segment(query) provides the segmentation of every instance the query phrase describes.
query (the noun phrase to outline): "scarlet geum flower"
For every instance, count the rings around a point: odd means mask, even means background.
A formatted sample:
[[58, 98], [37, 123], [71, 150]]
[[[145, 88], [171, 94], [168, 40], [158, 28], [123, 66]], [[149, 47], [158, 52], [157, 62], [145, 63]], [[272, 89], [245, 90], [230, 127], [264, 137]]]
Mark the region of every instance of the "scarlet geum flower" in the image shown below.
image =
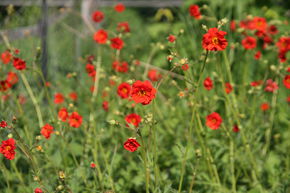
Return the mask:
[[96, 166], [96, 164], [92, 162], [90, 165], [91, 168], [95, 168]]
[[10, 63], [11, 59], [12, 59], [12, 55], [9, 50], [7, 50], [1, 54], [1, 59], [3, 64], [6, 64]]
[[266, 19], [262, 17], [254, 17], [252, 21], [253, 23], [254, 29], [258, 30], [259, 31], [266, 31], [267, 25]]
[[189, 69], [189, 65], [186, 63], [187, 64], [183, 64], [181, 67], [181, 68], [183, 71], [187, 71]]
[[283, 80], [283, 82], [284, 86], [288, 89], [290, 89], [290, 75], [286, 75]]
[[226, 84], [225, 82], [225, 90], [227, 94], [231, 93], [233, 89], [232, 85], [231, 84], [227, 82]]
[[176, 38], [174, 35], [169, 35], [167, 38], [168, 41], [172, 43], [175, 42]]
[[3, 128], [7, 127], [7, 122], [5, 121], [1, 121], [0, 123], [0, 127]]
[[99, 11], [95, 11], [92, 15], [92, 19], [93, 21], [98, 23], [102, 21], [104, 19], [104, 15], [103, 12]]
[[238, 126], [239, 125], [234, 125], [233, 129], [231, 130], [234, 132], [239, 132], [240, 130]]
[[160, 80], [162, 77], [162, 76], [158, 71], [154, 69], [150, 69], [148, 72], [148, 73], [147, 77], [153, 82]]
[[64, 96], [60, 93], [56, 93], [54, 96], [54, 103], [56, 104], [60, 104], [64, 102]]
[[222, 122], [222, 118], [221, 117], [218, 113], [214, 112], [212, 113], [206, 117], [206, 125], [213, 130], [215, 130], [219, 128]]
[[262, 103], [260, 107], [261, 110], [264, 111], [268, 110], [270, 107], [268, 103]]
[[107, 32], [105, 30], [101, 29], [100, 29], [96, 32], [95, 33], [93, 37], [96, 42], [100, 44], [105, 44], [107, 42], [108, 36]]
[[6, 79], [11, 85], [15, 85], [18, 81], [18, 77], [16, 73], [12, 72], [8, 72], [7, 74], [7, 78]]
[[42, 189], [38, 188], [37, 187], [34, 191], [34, 193], [43, 193]]
[[58, 113], [58, 117], [61, 121], [66, 122], [66, 121], [68, 117], [68, 112], [66, 108], [61, 108]]
[[114, 8], [116, 12], [119, 12], [120, 13], [124, 11], [125, 10], [125, 6], [121, 3], [117, 3], [119, 4], [116, 4]]
[[124, 73], [128, 72], [129, 69], [128, 64], [127, 62], [123, 61], [124, 62], [114, 61], [112, 65], [112, 67], [115, 71]]
[[86, 64], [86, 71], [89, 76], [94, 78], [96, 75], [96, 73], [95, 66], [91, 64]]
[[14, 58], [13, 61], [13, 66], [16, 67], [14, 68], [18, 70], [22, 70], [26, 69], [26, 62], [23, 60], [19, 58]]
[[41, 134], [47, 139], [49, 139], [52, 133], [53, 133], [54, 127], [49, 124], [44, 125], [41, 129]]
[[258, 60], [261, 58], [261, 51], [257, 51], [254, 56], [255, 59]]
[[271, 35], [274, 35], [278, 33], [278, 30], [276, 26], [274, 25], [270, 25], [267, 30]]
[[130, 32], [130, 30], [129, 23], [127, 22], [120, 22], [119, 24], [118, 22], [117, 29], [118, 31], [122, 32], [126, 32], [126, 33]]
[[72, 127], [77, 128], [81, 126], [82, 122], [82, 116], [77, 113], [78, 112], [75, 112], [71, 113], [71, 114], [68, 119], [69, 119], [69, 125]]
[[130, 95], [131, 89], [131, 85], [125, 82], [123, 83], [122, 83], [118, 86], [117, 93], [120, 97], [124, 99], [124, 98], [128, 98]]
[[264, 90], [267, 92], [273, 92], [277, 90], [279, 88], [277, 83], [272, 80], [273, 79], [268, 79], [266, 82], [266, 86]]
[[140, 145], [137, 141], [137, 140], [133, 138], [129, 138], [124, 144], [125, 145], [123, 145], [125, 149], [131, 152], [133, 152], [137, 150]]
[[235, 20], [232, 20], [230, 23], [230, 27], [231, 31], [235, 31], [236, 29], [236, 24]]
[[192, 5], [189, 7], [189, 11], [190, 15], [196, 19], [200, 19], [201, 18], [201, 14], [199, 8], [199, 6], [197, 5]]
[[2, 143], [0, 147], [0, 153], [4, 155], [5, 158], [9, 160], [13, 160], [15, 157], [16, 152], [15, 151], [16, 147], [16, 143], [14, 139], [12, 138], [10, 138], [4, 141], [2, 141]]
[[109, 41], [111, 41], [111, 48], [115, 49], [120, 50], [123, 48], [124, 44], [123, 40], [121, 38], [117, 37], [113, 38]]
[[258, 81], [254, 81], [249, 84], [253, 87], [255, 87], [260, 86], [263, 82], [264, 81], [260, 80]]
[[103, 109], [107, 112], [109, 108], [109, 102], [108, 101], [104, 101], [102, 104]]
[[226, 39], [224, 37], [227, 33], [228, 32], [220, 31], [216, 28], [210, 28], [207, 33], [203, 35], [202, 43], [202, 47], [206, 50], [211, 51], [221, 51], [225, 49], [227, 47], [228, 43]]
[[205, 89], [207, 90], [211, 90], [213, 87], [213, 82], [210, 77], [207, 77], [204, 81], [204, 83], [203, 84]]
[[141, 116], [137, 115], [139, 114], [133, 113], [128, 115], [125, 117], [126, 124], [127, 123], [126, 125], [129, 127], [128, 123], [129, 124], [131, 124], [135, 126], [136, 127], [138, 127], [140, 122], [141, 122]]
[[242, 40], [242, 44], [245, 49], [248, 50], [254, 49], [256, 46], [256, 39], [250, 36], [248, 36]]
[[133, 83], [131, 92], [131, 96], [133, 100], [137, 103], [141, 103], [143, 105], [147, 105], [155, 98], [156, 90], [148, 80], [147, 80], [143, 82], [139, 80], [137, 80], [137, 81]]
[[70, 99], [74, 101], [76, 101], [78, 98], [78, 96], [76, 92], [71, 92], [69, 95]]
[[12, 85], [6, 80], [2, 80], [1, 82], [0, 80], [0, 92], [4, 92], [8, 90], [10, 88], [11, 88]]

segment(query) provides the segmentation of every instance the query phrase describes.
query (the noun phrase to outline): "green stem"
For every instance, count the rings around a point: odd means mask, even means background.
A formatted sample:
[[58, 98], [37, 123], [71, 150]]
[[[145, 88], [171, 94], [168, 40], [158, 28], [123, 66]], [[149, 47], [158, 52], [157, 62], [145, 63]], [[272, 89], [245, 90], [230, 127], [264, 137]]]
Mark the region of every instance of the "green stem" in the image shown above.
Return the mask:
[[21, 72], [20, 75], [22, 79], [28, 93], [32, 101], [35, 108], [39, 123], [39, 127], [41, 128], [44, 124], [43, 125], [43, 120], [39, 105], [38, 106], [38, 102], [34, 95], [32, 90], [26, 78], [25, 74]]
[[[231, 101], [225, 90], [225, 86], [223, 78], [222, 77], [222, 82], [224, 89], [224, 94], [229, 105], [233, 114], [234, 118], [238, 124], [242, 138], [242, 141], [244, 145], [250, 161], [253, 167], [253, 179], [255, 184], [257, 184], [261, 192], [263, 192], [264, 191], [257, 177], [258, 173], [256, 162], [252, 153], [250, 145], [244, 132], [244, 128], [242, 127], [241, 122], [239, 116], [240, 115], [236, 99], [235, 93], [233, 92], [229, 94], [231, 96], [232, 100]], [[223, 57], [225, 62], [227, 74], [231, 85], [232, 83], [233, 85], [233, 80], [231, 74], [230, 66], [225, 50], [223, 53]]]
[[144, 164], [145, 180], [146, 186], [145, 184], [146, 189], [146, 193], [150, 193], [149, 189], [150, 187], [150, 169], [146, 167], [148, 167], [147, 160], [146, 146], [142, 135], [140, 130], [138, 130], [138, 133], [141, 139], [142, 147], [142, 152]]

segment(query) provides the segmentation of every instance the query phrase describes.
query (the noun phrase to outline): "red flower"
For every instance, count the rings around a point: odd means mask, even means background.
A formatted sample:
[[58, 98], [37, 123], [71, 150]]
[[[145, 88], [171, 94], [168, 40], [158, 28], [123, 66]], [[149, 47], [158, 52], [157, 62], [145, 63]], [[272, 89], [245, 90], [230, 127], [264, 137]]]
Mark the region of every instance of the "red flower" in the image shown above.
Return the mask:
[[1, 121], [0, 123], [0, 127], [4, 128], [7, 127], [7, 122], [5, 121]]
[[213, 81], [209, 78], [211, 77], [207, 77], [204, 81], [204, 83], [203, 84], [205, 89], [207, 90], [211, 90], [213, 87]]
[[6, 141], [2, 141], [2, 143], [0, 147], [0, 153], [4, 155], [4, 157], [5, 157], [10, 160], [13, 160], [15, 157], [16, 151], [15, 153], [16, 145], [15, 140], [12, 138], [7, 139]]
[[104, 101], [102, 104], [103, 109], [107, 112], [109, 107], [109, 102], [108, 101]]
[[91, 168], [95, 168], [96, 166], [96, 164], [92, 162], [90, 165]]
[[91, 64], [87, 64], [86, 67], [86, 71], [90, 77], [95, 77], [96, 73], [95, 66]]
[[215, 130], [219, 128], [222, 122], [222, 118], [221, 117], [218, 113], [214, 112], [213, 113], [207, 116], [206, 119], [206, 125], [213, 130]]
[[281, 51], [289, 51], [290, 49], [290, 37], [281, 37], [277, 43], [276, 44], [276, 45], [279, 49]]
[[20, 70], [22, 70], [26, 68], [26, 62], [23, 60], [19, 58], [14, 58], [13, 63], [13, 67], [14, 65], [15, 69]]
[[15, 49], [14, 52], [16, 55], [20, 53], [20, 50], [19, 49]]
[[129, 127], [128, 123], [129, 124], [131, 124], [135, 126], [136, 127], [138, 127], [140, 122], [141, 122], [141, 116], [137, 115], [139, 114], [131, 113], [133, 114], [130, 114], [125, 117], [125, 121], [127, 122], [127, 127]]
[[16, 73], [12, 72], [8, 72], [7, 77], [7, 79], [6, 80], [12, 85], [16, 84], [18, 81], [18, 77]]
[[6, 50], [8, 51], [3, 52], [1, 55], [1, 59], [3, 64], [7, 64], [10, 63], [10, 62], [12, 58], [12, 53], [11, 55], [10, 51]]
[[4, 92], [8, 90], [10, 88], [11, 88], [12, 85], [6, 80], [2, 80], [4, 81], [0, 81], [0, 92]]
[[176, 38], [174, 35], [169, 35], [167, 39], [168, 41], [172, 43], [175, 42]]
[[155, 81], [157, 81], [162, 78], [162, 75], [160, 73], [159, 74], [157, 70], [153, 69], [152, 69], [148, 71], [148, 75], [147, 75], [150, 80], [154, 82]]
[[262, 84], [264, 82], [261, 80], [257, 81], [254, 81], [249, 84], [253, 87], [256, 87]]
[[269, 33], [269, 34], [274, 35], [278, 33], [278, 30], [276, 26], [274, 25], [270, 25], [267, 30]]
[[99, 22], [101, 22], [104, 18], [104, 16], [103, 12], [99, 11], [95, 11], [92, 15], [92, 20], [98, 23]]
[[71, 92], [69, 95], [70, 99], [74, 101], [76, 101], [78, 98], [78, 96], [76, 92]]
[[129, 138], [124, 144], [124, 148], [129, 151], [132, 152], [136, 151], [140, 145], [137, 141], [137, 140], [133, 138]]
[[101, 29], [96, 32], [95, 33], [93, 37], [93, 38], [97, 43], [101, 44], [105, 44], [107, 40], [108, 36], [107, 32], [105, 30]]
[[278, 84], [271, 79], [270, 79], [266, 81], [266, 86], [264, 90], [268, 92], [273, 92], [277, 90], [278, 88]]
[[37, 187], [34, 191], [34, 193], [43, 193], [42, 189], [38, 188]]
[[80, 116], [77, 112], [73, 112], [69, 117], [69, 125], [72, 127], [77, 128], [81, 126], [82, 122], [82, 116]]
[[123, 32], [130, 32], [130, 28], [128, 22], [120, 22], [119, 24], [118, 22], [117, 29], [118, 31]]
[[189, 69], [189, 65], [187, 64], [183, 64], [181, 67], [181, 68], [183, 71], [187, 71]]
[[233, 88], [231, 84], [229, 83], [225, 83], [225, 90], [228, 95], [230, 92], [232, 92]]
[[250, 30], [254, 30], [255, 28], [254, 24], [252, 20], [246, 19], [248, 20], [244, 20], [240, 21], [240, 27], [246, 29]]
[[61, 121], [66, 122], [66, 121], [68, 117], [68, 112], [66, 108], [61, 108], [58, 113], [58, 117]]
[[233, 132], [239, 132], [240, 130], [238, 126], [239, 125], [234, 125], [233, 130], [232, 128]]
[[41, 134], [47, 139], [49, 139], [51, 134], [53, 133], [54, 127], [49, 124], [47, 124], [43, 126], [41, 130]]
[[286, 75], [284, 79], [283, 78], [283, 83], [287, 89], [290, 89], [290, 75]]
[[262, 103], [260, 107], [261, 110], [264, 111], [268, 110], [270, 107], [268, 103]]
[[228, 43], [226, 39], [224, 37], [227, 33], [228, 32], [220, 31], [216, 28], [210, 28], [207, 33], [203, 35], [202, 45], [204, 49], [211, 51], [219, 51], [223, 50], [227, 47]]
[[115, 38], [113, 38], [109, 41], [111, 41], [111, 47], [114, 49], [121, 50], [123, 48], [124, 44], [123, 40], [121, 38], [117, 37]]
[[60, 104], [64, 102], [64, 96], [60, 93], [56, 93], [54, 96], [54, 103], [56, 104]]
[[248, 50], [254, 49], [256, 46], [256, 39], [250, 36], [248, 36], [242, 40], [242, 44], [245, 49]]
[[51, 85], [51, 83], [50, 82], [46, 82], [45, 85], [46, 87], [50, 87]]
[[231, 31], [235, 31], [236, 29], [236, 23], [233, 19], [230, 23], [230, 27]]
[[120, 97], [124, 99], [124, 98], [128, 98], [130, 95], [131, 89], [131, 85], [125, 82], [123, 83], [122, 83], [118, 86], [117, 93]]
[[155, 98], [156, 90], [148, 80], [147, 80], [143, 82], [139, 80], [137, 80], [132, 86], [131, 96], [133, 100], [137, 103], [141, 103], [142, 105], [146, 105], [148, 104]]
[[261, 17], [254, 17], [252, 21], [254, 28], [255, 29], [259, 31], [266, 31], [267, 25], [266, 19]]
[[125, 6], [121, 3], [117, 3], [119, 4], [116, 4], [114, 8], [116, 12], [119, 12], [120, 13], [124, 11], [125, 10]]
[[112, 67], [115, 71], [124, 73], [128, 72], [129, 68], [128, 67], [128, 63], [124, 61], [123, 62], [115, 61], [114, 61], [112, 65]]
[[258, 60], [260, 59], [261, 55], [261, 51], [257, 51], [254, 56], [255, 59]]
[[201, 18], [201, 14], [199, 10], [199, 6], [197, 5], [192, 5], [189, 7], [189, 11], [190, 15], [196, 19], [200, 19]]

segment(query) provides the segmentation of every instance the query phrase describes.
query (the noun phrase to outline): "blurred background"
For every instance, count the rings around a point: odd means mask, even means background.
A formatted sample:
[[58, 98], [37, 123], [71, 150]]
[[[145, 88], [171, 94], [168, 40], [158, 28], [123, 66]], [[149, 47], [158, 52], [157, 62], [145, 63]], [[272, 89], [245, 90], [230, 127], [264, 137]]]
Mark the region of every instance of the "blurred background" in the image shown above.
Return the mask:
[[[268, 17], [272, 19], [283, 19], [289, 20], [290, 12], [290, 0], [205, 0], [201, 1], [195, 0], [127, 0], [123, 1], [105, 0], [0, 0], [0, 32], [6, 34], [15, 47], [26, 53], [26, 61], [32, 60], [36, 53], [36, 49], [41, 49], [42, 55], [40, 63], [45, 74], [52, 74], [56, 71], [62, 71], [66, 73], [83, 69], [82, 65], [83, 63], [82, 58], [89, 54], [93, 54], [93, 50], [96, 45], [92, 39], [92, 31], [89, 30], [90, 26], [95, 28], [106, 27], [106, 29], [116, 29], [113, 24], [121, 20], [111, 8], [118, 3], [123, 3], [126, 7], [126, 11], [122, 16], [122, 21], [128, 20], [134, 34], [129, 41], [133, 42], [134, 48], [127, 53], [133, 56], [137, 51], [140, 58], [146, 58], [151, 48], [148, 42], [157, 42], [161, 36], [165, 37], [169, 33], [171, 29], [183, 27], [179, 19], [183, 17], [179, 10], [183, 10], [186, 14], [189, 4], [208, 5], [218, 18], [227, 17], [229, 20], [234, 19], [238, 20], [244, 18], [249, 13]], [[100, 26], [91, 22], [91, 13], [98, 9], [102, 9], [106, 14], [106, 21]], [[5, 46], [1, 43], [0, 47], [1, 51], [5, 51]], [[165, 56], [161, 54], [159, 57], [155, 57], [155, 60]]]

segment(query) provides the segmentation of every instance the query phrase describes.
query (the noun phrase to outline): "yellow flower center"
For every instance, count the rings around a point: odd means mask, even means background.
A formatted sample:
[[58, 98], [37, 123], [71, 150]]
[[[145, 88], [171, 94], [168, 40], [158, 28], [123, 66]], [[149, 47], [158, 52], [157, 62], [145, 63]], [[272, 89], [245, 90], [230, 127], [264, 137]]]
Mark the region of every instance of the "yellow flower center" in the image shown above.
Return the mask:
[[218, 39], [219, 38], [216, 37], [212, 38], [212, 43], [215, 45], [219, 44], [218, 43]]

